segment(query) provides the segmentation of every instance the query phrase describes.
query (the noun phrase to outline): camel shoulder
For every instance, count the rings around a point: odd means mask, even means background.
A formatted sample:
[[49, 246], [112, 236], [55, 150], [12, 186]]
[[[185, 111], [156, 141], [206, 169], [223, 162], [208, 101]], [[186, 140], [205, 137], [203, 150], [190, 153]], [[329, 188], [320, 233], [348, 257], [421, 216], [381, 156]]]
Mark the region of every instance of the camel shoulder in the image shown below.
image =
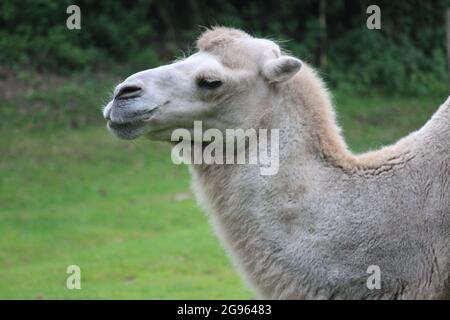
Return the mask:
[[404, 166], [415, 158], [438, 160], [443, 157], [450, 157], [450, 97], [439, 108], [427, 123], [420, 129], [411, 133], [394, 144], [375, 150], [354, 156], [352, 163], [352, 171], [366, 175], [377, 175], [391, 171], [396, 168]]
[[422, 139], [426, 143], [436, 144], [441, 147], [446, 148], [449, 153], [448, 149], [450, 146], [450, 96], [439, 108], [432, 117], [417, 133]]

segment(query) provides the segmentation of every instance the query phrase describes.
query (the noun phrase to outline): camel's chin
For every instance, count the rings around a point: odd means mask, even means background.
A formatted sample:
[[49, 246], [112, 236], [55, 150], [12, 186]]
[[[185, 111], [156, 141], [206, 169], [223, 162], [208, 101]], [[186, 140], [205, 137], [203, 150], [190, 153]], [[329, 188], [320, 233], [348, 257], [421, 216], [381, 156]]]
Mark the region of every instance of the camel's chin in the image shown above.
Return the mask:
[[147, 132], [147, 128], [146, 124], [142, 122], [124, 123], [116, 123], [108, 121], [107, 125], [108, 131], [118, 138], [125, 140], [132, 140], [137, 138], [143, 135]]
[[166, 129], [168, 128], [161, 129], [149, 128], [149, 130], [145, 133], [145, 137], [150, 140], [154, 141], [165, 142], [170, 142], [171, 140], [171, 136], [174, 129]]

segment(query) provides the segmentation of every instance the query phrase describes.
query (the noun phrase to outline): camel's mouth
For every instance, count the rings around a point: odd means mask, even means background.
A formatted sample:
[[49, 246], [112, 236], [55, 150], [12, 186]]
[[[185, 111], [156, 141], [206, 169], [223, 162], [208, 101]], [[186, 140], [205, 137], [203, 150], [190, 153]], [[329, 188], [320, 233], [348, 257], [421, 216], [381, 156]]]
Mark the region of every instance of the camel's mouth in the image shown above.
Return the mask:
[[117, 137], [121, 139], [128, 140], [134, 139], [144, 134], [148, 131], [149, 126], [148, 125], [154, 113], [159, 107], [155, 107], [150, 110], [147, 109], [135, 111], [128, 111], [123, 108], [118, 108], [112, 109], [113, 102], [111, 103], [105, 108], [104, 115], [107, 122], [107, 127], [110, 132]]
[[123, 123], [119, 123], [109, 120], [107, 123], [107, 127], [110, 132], [117, 137], [121, 139], [127, 140], [131, 140], [136, 138], [146, 133], [147, 129], [146, 122], [141, 120], [131, 122]]

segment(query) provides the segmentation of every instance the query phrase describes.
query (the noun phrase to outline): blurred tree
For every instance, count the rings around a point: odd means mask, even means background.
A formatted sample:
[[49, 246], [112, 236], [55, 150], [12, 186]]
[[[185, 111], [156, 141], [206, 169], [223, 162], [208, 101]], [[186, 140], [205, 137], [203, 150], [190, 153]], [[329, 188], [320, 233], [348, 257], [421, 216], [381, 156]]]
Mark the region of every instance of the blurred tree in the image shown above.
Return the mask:
[[[450, 74], [450, 8], [448, 9], [447, 10], [447, 21], [446, 25], [447, 35], [447, 63], [449, 74]], [[450, 91], [450, 76], [449, 77], [449, 93]]]
[[319, 3], [319, 14], [320, 36], [320, 65], [322, 69], [325, 69], [327, 64], [326, 48], [327, 36], [326, 12], [326, 0], [320, 0]]
[[440, 92], [447, 87], [447, 76], [445, 38], [445, 13], [450, 4], [450, 0], [423, 1], [419, 0], [399, 1], [378, 0], [377, 4], [382, 10], [382, 30], [367, 30], [366, 25], [366, 8], [373, 2], [368, 0], [306, 0], [299, 2], [269, 0], [262, 2], [254, 0], [245, 1], [191, 0], [181, 2], [148, 0], [110, 1], [78, 0], [76, 4], [81, 8], [82, 22], [81, 30], [68, 30], [64, 24], [67, 18], [66, 7], [72, 4], [72, 0], [24, 0], [19, 2], [9, 1], [0, 1], [0, 65], [12, 67], [30, 67], [42, 70], [53, 70], [61, 73], [116, 63], [130, 63], [136, 67], [151, 67], [180, 55], [179, 49], [190, 49], [202, 26], [223, 25], [240, 28], [258, 36], [264, 36], [278, 40], [284, 48], [303, 59], [320, 67], [333, 86], [347, 87], [360, 92], [369, 92], [374, 86], [388, 92], [403, 93], [424, 93]]

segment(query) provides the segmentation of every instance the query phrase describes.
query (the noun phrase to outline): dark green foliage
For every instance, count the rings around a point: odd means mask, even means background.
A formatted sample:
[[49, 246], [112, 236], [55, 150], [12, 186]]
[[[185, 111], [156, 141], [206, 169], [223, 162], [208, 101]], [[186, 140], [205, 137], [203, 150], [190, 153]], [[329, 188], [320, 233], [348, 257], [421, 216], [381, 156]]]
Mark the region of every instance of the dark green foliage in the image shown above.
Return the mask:
[[[166, 1], [99, 1], [85, 0], [74, 3], [70, 0], [25, 0], [21, 1], [1, 1], [0, 6], [0, 64], [11, 66], [30, 66], [39, 70], [49, 70], [61, 73], [93, 67], [112, 65], [125, 62], [136, 68], [152, 67], [163, 61], [167, 61], [191, 49], [194, 40], [202, 30], [201, 26], [223, 25], [241, 28], [253, 34], [280, 40], [283, 47], [299, 57], [315, 65], [319, 65], [319, 53], [324, 44], [320, 42], [319, 1], [254, 1], [193, 0], [180, 2]], [[450, 0], [416, 1], [396, 1], [380, 0], [375, 3], [381, 7], [382, 30], [367, 30], [366, 25], [366, 9], [373, 1], [334, 0], [326, 2], [326, 52], [328, 64], [322, 66], [321, 71], [332, 85], [362, 93], [373, 91], [373, 87], [389, 93], [426, 94], [447, 92], [447, 67], [445, 55], [445, 11], [450, 5]], [[68, 30], [65, 25], [67, 17], [66, 9], [72, 3], [81, 7], [81, 30]]]

